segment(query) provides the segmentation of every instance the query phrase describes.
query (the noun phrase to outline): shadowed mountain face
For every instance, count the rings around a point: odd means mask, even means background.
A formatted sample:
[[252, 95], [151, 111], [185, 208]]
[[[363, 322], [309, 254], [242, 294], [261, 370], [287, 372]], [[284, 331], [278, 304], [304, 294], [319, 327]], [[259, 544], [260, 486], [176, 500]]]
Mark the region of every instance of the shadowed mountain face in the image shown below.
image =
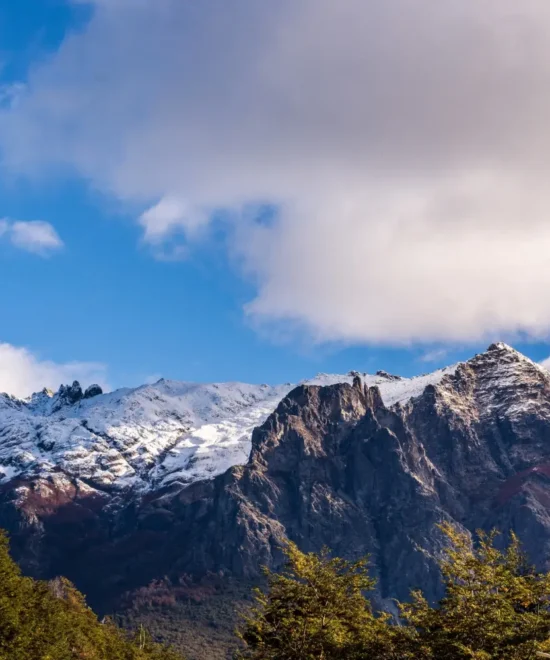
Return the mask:
[[250, 461], [210, 480], [140, 493], [129, 489], [114, 502], [106, 492], [79, 487], [60, 472], [46, 479], [16, 480], [3, 485], [0, 494], [0, 525], [11, 530], [16, 556], [28, 572], [45, 576], [64, 572], [103, 609], [109, 609], [124, 594], [164, 577], [174, 593], [189, 593], [181, 585], [241, 580], [251, 582], [259, 580], [261, 565], [279, 566], [282, 560], [281, 544], [289, 537], [305, 550], [318, 550], [326, 545], [343, 557], [371, 554], [373, 570], [379, 581], [378, 604], [391, 610], [391, 598], [406, 599], [410, 589], [420, 586], [431, 599], [439, 595], [439, 574], [434, 560], [444, 542], [435, 525], [445, 519], [469, 529], [498, 527], [517, 531], [533, 561], [548, 568], [550, 564], [550, 373], [502, 343], [495, 345], [442, 378], [436, 385], [428, 385], [420, 396], [387, 409], [376, 386], [369, 389], [358, 375], [352, 382], [325, 386], [301, 385], [285, 397], [263, 425], [253, 431]]

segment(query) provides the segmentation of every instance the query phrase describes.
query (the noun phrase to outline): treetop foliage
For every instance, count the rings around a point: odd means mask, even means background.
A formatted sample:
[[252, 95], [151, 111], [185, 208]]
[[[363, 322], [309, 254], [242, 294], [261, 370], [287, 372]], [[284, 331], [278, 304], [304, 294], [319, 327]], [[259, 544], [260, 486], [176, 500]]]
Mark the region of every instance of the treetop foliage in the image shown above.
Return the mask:
[[399, 603], [399, 621], [392, 621], [388, 614], [373, 612], [368, 596], [377, 586], [369, 576], [367, 559], [351, 562], [331, 557], [327, 550], [318, 555], [301, 553], [292, 542], [286, 548], [287, 566], [280, 575], [267, 570], [268, 590], [256, 592], [256, 604], [245, 620], [239, 634], [244, 647], [238, 657], [253, 660], [445, 660], [535, 660], [539, 651], [550, 652], [550, 575], [535, 571], [527, 562], [516, 536], [512, 534], [507, 549], [501, 552], [495, 545], [496, 532], [489, 534], [479, 532], [474, 546], [469, 534], [444, 523], [440, 528], [446, 536], [448, 544], [440, 563], [446, 593], [436, 607], [430, 604], [420, 591], [413, 592], [409, 603]]
[[247, 618], [240, 636], [247, 648], [241, 657], [248, 658], [289, 660], [296, 658], [307, 660], [318, 658], [337, 658], [344, 648], [349, 657], [359, 657], [352, 654], [365, 647], [383, 649], [392, 630], [387, 626], [388, 615], [374, 616], [369, 603], [363, 594], [374, 589], [376, 583], [368, 576], [368, 564], [366, 558], [353, 563], [337, 558], [332, 558], [326, 549], [318, 555], [301, 553], [295, 544], [289, 542], [285, 550], [288, 560], [287, 568], [279, 574], [266, 571], [269, 587], [267, 593], [256, 590], [256, 606]]

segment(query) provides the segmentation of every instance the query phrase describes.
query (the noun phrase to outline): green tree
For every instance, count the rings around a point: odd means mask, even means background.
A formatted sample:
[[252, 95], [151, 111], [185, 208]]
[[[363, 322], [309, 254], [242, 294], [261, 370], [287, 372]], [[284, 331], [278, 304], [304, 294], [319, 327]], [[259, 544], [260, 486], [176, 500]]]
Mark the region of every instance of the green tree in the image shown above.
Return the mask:
[[303, 554], [292, 542], [285, 549], [287, 560], [286, 568], [279, 574], [266, 570], [268, 585], [267, 591], [256, 590], [256, 605], [246, 618], [239, 636], [245, 648], [237, 657], [258, 660], [353, 660], [366, 657], [383, 659], [392, 657], [393, 638], [395, 630], [388, 625], [388, 615], [374, 616], [369, 602], [363, 595], [374, 588], [374, 581], [368, 576], [368, 563], [366, 559], [353, 562], [331, 557], [327, 549], [319, 554]]
[[133, 639], [110, 622], [101, 624], [91, 609], [87, 607], [84, 598], [69, 581], [61, 578], [48, 583], [24, 577], [9, 555], [8, 539], [0, 529], [0, 660], [182, 660], [181, 656], [155, 643], [143, 632]]
[[474, 659], [479, 660], [534, 660], [537, 650], [547, 649], [550, 636], [550, 576], [546, 573], [539, 573], [529, 566], [516, 536], [512, 534], [508, 549], [501, 551], [495, 547], [496, 531], [489, 534], [478, 532], [478, 542], [473, 546], [467, 533], [459, 531], [449, 524], [439, 526], [450, 541], [440, 565], [445, 587], [445, 595], [436, 609], [431, 607], [421, 592], [413, 592], [411, 604], [401, 604], [401, 615], [408, 625], [406, 651], [409, 657], [442, 660]]
[[400, 625], [395, 625], [387, 615], [375, 616], [365, 594], [375, 588], [364, 560], [353, 563], [331, 557], [326, 550], [319, 555], [302, 553], [291, 543], [286, 550], [288, 561], [286, 569], [278, 575], [267, 570], [268, 586], [266, 592], [256, 592], [256, 605], [246, 619], [240, 634], [245, 649], [239, 657], [254, 660], [469, 660], [535, 660], [539, 651], [550, 652], [550, 574], [535, 571], [527, 562], [517, 537], [512, 534], [507, 549], [499, 550], [495, 543], [497, 533], [478, 533], [477, 542], [473, 545], [470, 535], [444, 523], [440, 528], [447, 538], [448, 544], [440, 564], [446, 593], [436, 607], [432, 606], [420, 591], [413, 592], [409, 603], [400, 604]]
[[30, 599], [32, 582], [22, 577], [19, 569], [9, 556], [8, 547], [8, 540], [4, 532], [0, 529], [0, 660], [8, 659], [12, 650], [20, 648], [24, 643], [24, 630], [26, 626], [26, 620], [25, 603]]

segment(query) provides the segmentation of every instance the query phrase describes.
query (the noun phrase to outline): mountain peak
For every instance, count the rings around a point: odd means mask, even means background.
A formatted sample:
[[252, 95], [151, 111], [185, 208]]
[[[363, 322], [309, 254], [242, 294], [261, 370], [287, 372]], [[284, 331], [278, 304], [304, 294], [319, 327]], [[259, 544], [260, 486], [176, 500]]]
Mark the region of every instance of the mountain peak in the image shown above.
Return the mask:
[[498, 342], [490, 345], [487, 350], [458, 365], [454, 375], [442, 382], [442, 386], [447, 395], [468, 392], [477, 407], [476, 415], [498, 416], [502, 418], [516, 419], [527, 414], [539, 415], [550, 418], [550, 374], [538, 364], [504, 342]]
[[464, 363], [477, 370], [481, 369], [485, 371], [490, 372], [495, 376], [500, 373], [507, 372], [509, 376], [513, 373], [519, 374], [525, 370], [532, 371], [532, 370], [541, 371], [540, 365], [509, 345], [503, 342], [497, 342], [490, 345], [484, 352], [477, 354]]
[[487, 348], [487, 352], [502, 352], [519, 353], [514, 348], [504, 342], [494, 342]]

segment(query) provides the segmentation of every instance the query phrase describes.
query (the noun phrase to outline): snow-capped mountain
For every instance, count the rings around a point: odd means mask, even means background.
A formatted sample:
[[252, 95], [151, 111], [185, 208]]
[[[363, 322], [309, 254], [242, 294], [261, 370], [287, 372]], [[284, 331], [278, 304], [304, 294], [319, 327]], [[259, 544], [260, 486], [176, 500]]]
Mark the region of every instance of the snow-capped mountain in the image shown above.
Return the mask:
[[[186, 484], [218, 475], [234, 465], [246, 463], [250, 454], [252, 429], [263, 422], [294, 385], [288, 384], [274, 386], [237, 383], [198, 384], [161, 379], [153, 384], [103, 394], [98, 386], [90, 386], [84, 393], [77, 381], [71, 386], [62, 386], [57, 393], [44, 390], [24, 401], [5, 394], [0, 395], [0, 484], [19, 477], [47, 477], [78, 479], [86, 487], [114, 490], [159, 488], [173, 484]], [[403, 402], [422, 393], [426, 385], [438, 383], [444, 375], [453, 371], [452, 367], [428, 375], [407, 379], [381, 372], [361, 375], [366, 384], [379, 386], [385, 405]], [[352, 382], [355, 372], [345, 375], [320, 374], [304, 383], [320, 385]]]
[[[352, 559], [368, 554], [379, 586], [376, 595], [379, 606], [392, 610], [395, 597], [403, 601], [419, 584], [431, 600], [439, 597], [440, 575], [435, 559], [444, 542], [436, 525], [446, 520], [466, 530], [497, 529], [517, 532], [532, 563], [550, 568], [550, 372], [500, 342], [467, 361], [429, 375], [407, 380], [381, 372], [374, 374], [320, 375], [295, 387], [229, 383], [207, 385], [161, 381], [152, 385], [102, 394], [96, 386], [83, 391], [78, 384], [38, 394], [25, 401], [0, 395], [0, 527], [9, 530], [13, 553], [25, 571], [42, 578], [63, 574], [72, 579], [102, 613], [133, 608], [139, 603], [159, 602], [155, 626], [170, 634], [176, 615], [179, 630], [196, 630], [197, 619], [203, 621], [207, 636], [224, 621], [230, 631], [237, 621], [212, 616], [212, 611], [227, 611], [227, 593], [238, 594], [261, 578], [261, 566], [278, 569], [284, 557], [280, 547], [290, 539], [309, 552], [329, 546], [336, 555]], [[190, 599], [191, 609], [179, 606]]]

